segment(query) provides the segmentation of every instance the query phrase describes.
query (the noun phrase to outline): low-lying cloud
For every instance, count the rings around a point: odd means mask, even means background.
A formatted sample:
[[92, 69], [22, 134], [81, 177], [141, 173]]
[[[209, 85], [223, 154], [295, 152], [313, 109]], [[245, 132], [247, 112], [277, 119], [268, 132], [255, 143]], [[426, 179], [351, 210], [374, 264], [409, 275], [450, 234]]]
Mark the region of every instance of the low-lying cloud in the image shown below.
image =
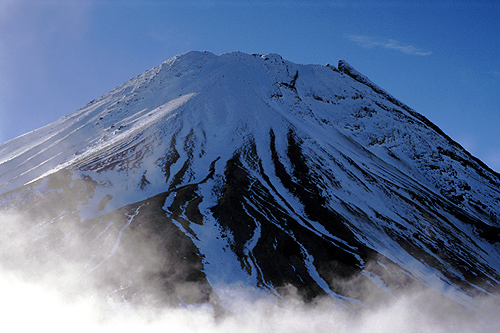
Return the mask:
[[[307, 302], [298, 296], [293, 287], [288, 288], [286, 296], [278, 297], [264, 290], [243, 288], [240, 284], [217, 286], [219, 301], [226, 309], [222, 311], [215, 303], [193, 304], [162, 304], [155, 295], [154, 288], [162, 287], [143, 275], [151, 275], [162, 261], [161, 254], [144, 234], [128, 235], [136, 246], [131, 250], [121, 246], [116, 249], [116, 234], [96, 232], [100, 237], [86, 237], [90, 234], [79, 229], [78, 223], [66, 221], [53, 222], [42, 226], [33, 224], [22, 214], [5, 214], [0, 217], [3, 231], [0, 237], [0, 310], [3, 318], [0, 326], [4, 331], [16, 329], [16, 331], [49, 329], [53, 332], [71, 331], [76, 332], [197, 332], [423, 332], [491, 332], [500, 325], [500, 321], [495, 317], [498, 310], [498, 300], [493, 297], [476, 299], [476, 311], [455, 303], [444, 295], [429, 288], [411, 287], [398, 297], [388, 297], [378, 301], [373, 295], [365, 295], [371, 306], [361, 305], [356, 311], [350, 311], [328, 297], [320, 297]], [[134, 279], [136, 291], [131, 297], [119, 292], [128, 288], [127, 279]], [[112, 249], [115, 258], [95, 269], [96, 257], [106, 258]], [[135, 270], [139, 250], [143, 252], [140, 256], [142, 263], [141, 269]], [[130, 229], [119, 229], [132, 234]]]
[[2, 321], [3, 330], [13, 329], [17, 331], [49, 329], [53, 332], [71, 331], [76, 332], [117, 332], [160, 332], [277, 332], [494, 332], [500, 322], [487, 319], [479, 320], [470, 312], [449, 306], [444, 308], [440, 305], [444, 300], [435, 298], [423, 291], [410, 293], [383, 307], [365, 310], [358, 314], [354, 314], [338, 309], [327, 298], [305, 304], [302, 300], [292, 298], [280, 303], [273, 303], [266, 300], [258, 301], [252, 300], [242, 290], [235, 308], [228, 314], [223, 317], [217, 316], [212, 306], [206, 304], [194, 305], [158, 310], [149, 310], [145, 307], [135, 307], [124, 304], [114, 306], [104, 303], [101, 299], [86, 297], [72, 301], [46, 286], [26, 283], [7, 275], [3, 275], [0, 280]]

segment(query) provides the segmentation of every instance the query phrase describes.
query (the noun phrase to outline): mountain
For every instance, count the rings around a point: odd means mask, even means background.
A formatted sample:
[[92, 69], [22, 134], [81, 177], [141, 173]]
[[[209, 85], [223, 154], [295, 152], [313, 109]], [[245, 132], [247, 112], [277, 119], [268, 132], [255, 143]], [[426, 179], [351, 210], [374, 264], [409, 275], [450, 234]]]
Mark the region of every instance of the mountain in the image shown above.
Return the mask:
[[500, 279], [500, 175], [475, 158], [430, 121], [383, 90], [343, 60], [337, 65], [297, 65], [274, 54], [252, 55], [236, 52], [217, 56], [207, 52], [187, 52], [141, 74], [58, 121], [0, 145], [0, 206], [7, 235], [18, 243], [2, 255], [2, 268], [17, 270], [20, 266], [33, 279], [55, 271], [65, 289], [84, 285], [112, 302], [134, 302], [156, 306], [207, 303], [229, 308], [231, 298], [224, 287], [235, 286], [280, 300], [293, 290], [307, 302], [325, 296], [344, 308], [355, 309], [370, 303], [366, 296], [396, 297], [411, 285], [436, 290], [462, 306], [477, 308], [476, 296], [498, 295]]

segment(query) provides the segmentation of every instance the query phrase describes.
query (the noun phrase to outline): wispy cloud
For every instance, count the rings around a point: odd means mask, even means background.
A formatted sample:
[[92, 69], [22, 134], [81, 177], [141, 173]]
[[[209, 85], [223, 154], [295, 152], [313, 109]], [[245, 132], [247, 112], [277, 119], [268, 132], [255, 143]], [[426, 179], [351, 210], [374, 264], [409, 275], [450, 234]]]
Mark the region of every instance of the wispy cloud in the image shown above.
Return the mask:
[[366, 48], [383, 48], [398, 51], [410, 55], [427, 56], [433, 53], [432, 52], [417, 47], [413, 45], [408, 44], [404, 44], [396, 40], [392, 39], [378, 38], [369, 36], [361, 35], [348, 35], [347, 38], [359, 45]]

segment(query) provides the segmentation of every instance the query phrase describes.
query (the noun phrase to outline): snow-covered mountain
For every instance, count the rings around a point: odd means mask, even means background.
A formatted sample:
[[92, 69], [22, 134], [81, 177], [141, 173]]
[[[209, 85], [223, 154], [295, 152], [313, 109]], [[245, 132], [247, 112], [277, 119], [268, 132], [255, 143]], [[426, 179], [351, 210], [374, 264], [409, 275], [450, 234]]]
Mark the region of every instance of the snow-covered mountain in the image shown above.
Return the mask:
[[409, 108], [341, 60], [337, 66], [297, 65], [275, 54], [251, 55], [236, 52], [218, 56], [205, 52], [189, 52], [173, 58], [127, 82], [58, 121], [0, 145], [0, 208], [4, 216], [18, 216], [27, 227], [28, 243], [18, 254], [4, 257], [7, 266], [21, 257], [35, 266], [57, 268], [58, 259], [75, 264], [74, 284], [92, 279], [108, 298], [116, 302], [142, 300], [171, 303], [228, 303], [223, 286], [234, 285], [281, 297], [293, 286], [306, 301], [322, 295], [347, 308], [362, 306], [366, 292], [393, 297], [409, 285], [428, 286], [469, 307], [475, 307], [474, 295], [498, 295], [500, 279], [500, 176], [474, 157], [423, 116]]

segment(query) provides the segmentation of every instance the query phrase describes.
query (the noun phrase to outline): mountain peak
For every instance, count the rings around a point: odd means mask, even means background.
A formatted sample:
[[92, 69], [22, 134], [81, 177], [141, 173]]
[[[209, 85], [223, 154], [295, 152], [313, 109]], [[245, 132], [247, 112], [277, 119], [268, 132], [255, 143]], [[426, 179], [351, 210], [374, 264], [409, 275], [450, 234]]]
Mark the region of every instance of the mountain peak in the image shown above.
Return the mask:
[[[109, 274], [118, 264], [121, 275], [101, 280], [117, 282], [103, 288], [127, 299], [142, 292], [152, 292], [137, 281], [157, 281], [161, 295], [170, 301], [214, 302], [219, 286], [238, 284], [279, 295], [290, 284], [307, 300], [324, 295], [348, 309], [368, 300], [347, 285], [353, 279], [391, 298], [401, 284], [412, 283], [434, 288], [435, 278], [452, 291], [446, 295], [461, 304], [474, 304], [473, 294], [489, 295], [498, 290], [500, 278], [500, 255], [498, 251], [500, 224], [500, 179], [423, 117], [390, 95], [342, 60], [337, 71], [328, 66], [294, 64], [275, 54], [260, 55], [235, 52], [218, 55], [194, 51], [179, 55], [128, 81], [65, 118], [0, 146], [0, 208], [28, 215], [24, 218], [41, 228], [35, 239], [43, 241], [45, 228], [64, 223], [67, 240], [77, 234], [90, 241], [83, 246], [82, 276]], [[140, 238], [157, 259], [151, 267], [125, 268], [116, 252], [119, 247], [135, 262], [141, 262], [145, 253], [137, 248], [136, 237]], [[148, 271], [148, 278], [134, 276]], [[194, 284], [196, 297], [188, 292]]]

